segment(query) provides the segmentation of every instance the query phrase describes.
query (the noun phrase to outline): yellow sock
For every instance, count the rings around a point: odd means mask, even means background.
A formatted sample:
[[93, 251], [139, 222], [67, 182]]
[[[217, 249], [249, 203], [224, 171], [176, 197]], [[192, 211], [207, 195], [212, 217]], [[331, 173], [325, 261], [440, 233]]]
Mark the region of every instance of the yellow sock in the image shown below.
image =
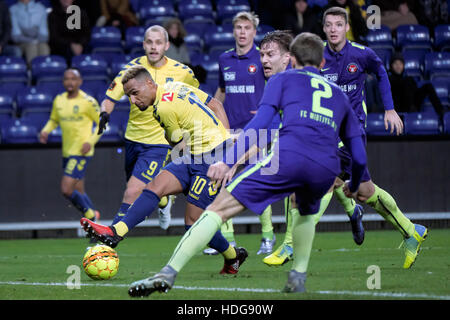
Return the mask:
[[115, 229], [117, 234], [122, 237], [128, 232], [128, 228], [126, 224], [124, 222], [120, 221], [118, 223], [113, 225], [113, 226]]
[[166, 196], [162, 197], [158, 205], [160, 208], [164, 208], [168, 203], [168, 198], [169, 197]]
[[228, 249], [223, 252], [222, 253], [225, 259], [229, 260], [231, 259], [235, 259], [236, 257], [236, 251], [234, 247], [230, 245], [229, 245]]
[[89, 209], [84, 213], [84, 217], [88, 219], [91, 219], [95, 217], [95, 213], [94, 210], [90, 209]]

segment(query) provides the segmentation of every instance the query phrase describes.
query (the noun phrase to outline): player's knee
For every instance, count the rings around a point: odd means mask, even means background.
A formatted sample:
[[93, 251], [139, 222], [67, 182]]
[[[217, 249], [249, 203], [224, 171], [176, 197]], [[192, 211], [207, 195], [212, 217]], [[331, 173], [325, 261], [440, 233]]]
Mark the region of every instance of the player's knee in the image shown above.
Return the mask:
[[373, 183], [369, 182], [365, 182], [361, 184], [358, 190], [357, 199], [362, 202], [365, 202], [374, 194], [375, 190]]
[[132, 186], [128, 186], [125, 191], [124, 196], [124, 202], [127, 203], [133, 203], [139, 196], [142, 192], [142, 189], [137, 187]]

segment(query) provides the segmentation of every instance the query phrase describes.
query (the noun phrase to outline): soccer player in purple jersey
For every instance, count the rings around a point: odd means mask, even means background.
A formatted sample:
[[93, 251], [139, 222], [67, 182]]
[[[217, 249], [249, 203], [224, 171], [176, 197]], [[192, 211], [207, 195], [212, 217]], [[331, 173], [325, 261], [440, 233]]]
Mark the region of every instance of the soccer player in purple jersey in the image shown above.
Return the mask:
[[[324, 12], [323, 21], [323, 28], [327, 39], [324, 54], [326, 62], [321, 71], [322, 75], [330, 81], [336, 83], [349, 98], [353, 110], [359, 120], [361, 130], [364, 134], [363, 139], [366, 144], [365, 127], [367, 112], [365, 103], [364, 84], [366, 77], [366, 72], [373, 72], [377, 77], [382, 99], [385, 109], [385, 116], [384, 120], [386, 130], [390, 129], [391, 134], [395, 131], [398, 136], [404, 130], [402, 121], [394, 109], [393, 101], [388, 76], [382, 62], [372, 49], [347, 40], [346, 33], [349, 29], [348, 18], [346, 10], [338, 7], [332, 7]], [[392, 196], [372, 182], [368, 169], [366, 168], [359, 188], [355, 198], [371, 207], [400, 232], [404, 240], [405, 250], [405, 259], [403, 268], [410, 268], [415, 261], [421, 245], [427, 235], [427, 228], [418, 224], [414, 224], [401, 212]], [[350, 193], [343, 182], [351, 174], [350, 169], [351, 162], [347, 148], [344, 146], [339, 149], [339, 155], [341, 159], [341, 166], [347, 177], [338, 180], [337, 187], [342, 186], [342, 191], [347, 197]]]
[[[235, 39], [235, 47], [223, 53], [219, 56], [219, 85], [214, 97], [220, 101], [224, 106], [230, 125], [230, 129], [239, 130], [243, 128], [253, 117], [256, 112], [258, 104], [263, 94], [265, 83], [265, 79], [262, 65], [261, 65], [259, 49], [255, 44], [254, 40], [259, 22], [258, 16], [252, 13], [243, 11], [236, 14], [232, 20], [233, 28], [233, 35]], [[271, 218], [272, 216], [272, 209], [270, 205], [260, 217], [262, 229], [262, 238], [259, 251], [256, 254], [267, 254], [272, 252], [275, 239]], [[226, 239], [235, 245], [234, 231], [232, 220], [230, 220], [222, 226], [222, 233]], [[202, 251], [206, 254], [218, 254], [214, 249], [209, 248]]]
[[303, 33], [296, 37], [290, 47], [293, 69], [274, 75], [269, 79], [256, 115], [244, 129], [244, 131], [268, 128], [277, 113], [282, 113], [282, 123], [277, 141], [272, 142], [275, 146], [262, 161], [249, 165], [227, 184], [231, 177], [232, 167], [251, 144], [243, 148], [237, 147], [246, 141], [246, 134], [240, 135], [233, 149], [228, 150], [224, 160], [210, 166], [208, 173], [211, 180], [224, 186], [218, 196], [180, 241], [167, 265], [153, 277], [132, 283], [128, 291], [130, 296], [146, 296], [155, 291], [166, 292], [172, 288], [177, 274], [186, 264], [209, 240], [225, 221], [243, 211], [246, 207], [259, 214], [270, 204], [295, 192], [300, 213], [293, 216], [294, 260], [284, 292], [305, 292], [306, 272], [315, 232], [314, 215], [318, 212], [321, 198], [333, 186], [335, 178], [340, 171], [340, 163], [335, 150], [340, 138], [349, 149], [352, 157], [352, 180], [347, 184], [350, 191], [355, 192], [358, 188], [366, 163], [366, 154], [361, 137], [362, 133], [357, 119], [351, 108], [347, 97], [339, 88], [319, 75], [319, 70], [323, 63], [323, 43], [319, 36], [309, 33]]

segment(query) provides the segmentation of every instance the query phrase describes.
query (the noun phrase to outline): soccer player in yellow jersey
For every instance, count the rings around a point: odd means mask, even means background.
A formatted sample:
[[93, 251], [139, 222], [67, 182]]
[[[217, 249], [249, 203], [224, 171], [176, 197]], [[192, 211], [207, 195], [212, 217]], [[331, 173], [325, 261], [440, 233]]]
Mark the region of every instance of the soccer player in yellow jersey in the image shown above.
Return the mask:
[[[119, 211], [114, 219], [113, 224], [118, 222], [126, 213], [131, 204], [135, 201], [147, 184], [157, 175], [168, 159], [170, 151], [170, 146], [164, 137], [164, 131], [152, 115], [152, 110], [141, 111], [132, 101], [125, 136], [126, 151], [125, 156], [125, 166], [127, 185]], [[115, 103], [119, 101], [125, 93], [121, 81], [126, 70], [132, 66], [137, 65], [143, 66], [152, 76], [155, 82], [160, 85], [173, 81], [180, 81], [198, 88], [199, 83], [191, 69], [181, 63], [164, 56], [170, 44], [167, 31], [157, 24], [148, 28], [145, 33], [143, 44], [145, 55], [137, 58], [128, 63], [112, 82], [101, 105], [99, 133], [103, 131], [111, 113], [114, 109]], [[159, 221], [161, 228], [167, 229], [170, 222], [170, 209], [173, 199], [164, 197], [160, 204], [159, 213]]]
[[[122, 220], [110, 227], [103, 226], [82, 218], [80, 222], [84, 229], [92, 236], [114, 248], [129, 230], [144, 220], [148, 213], [155, 209], [159, 202], [161, 197], [176, 194], [183, 192], [187, 197], [187, 202], [185, 216], [185, 225], [187, 231], [199, 217], [202, 212], [214, 199], [218, 191], [214, 186], [210, 184], [210, 179], [206, 175], [210, 164], [215, 163], [215, 157], [221, 158], [225, 148], [233, 144], [228, 131], [228, 121], [222, 104], [199, 89], [193, 87], [181, 82], [168, 82], [164, 86], [156, 84], [147, 70], [141, 66], [133, 66], [127, 70], [122, 80], [125, 92], [133, 103], [142, 111], [152, 110], [154, 117], [164, 130], [166, 138], [170, 144], [184, 151], [183, 156], [176, 158], [161, 170], [159, 174], [148, 184]], [[235, 274], [248, 255], [244, 248], [233, 248], [218, 230], [208, 244], [224, 256], [225, 264], [220, 273]], [[182, 148], [179, 144], [187, 146]]]
[[91, 201], [85, 191], [84, 182], [84, 178], [87, 166], [94, 153], [94, 146], [101, 136], [92, 131], [94, 121], [98, 126], [99, 120], [99, 106], [96, 100], [79, 89], [82, 83], [82, 79], [80, 73], [77, 69], [70, 68], [65, 71], [63, 78], [63, 85], [67, 91], [56, 96], [54, 100], [50, 118], [40, 133], [39, 140], [43, 144], [47, 143], [49, 133], [60, 126], [62, 134], [63, 176], [61, 182], [61, 193], [87, 218], [93, 220], [98, 219], [99, 213], [95, 210]]

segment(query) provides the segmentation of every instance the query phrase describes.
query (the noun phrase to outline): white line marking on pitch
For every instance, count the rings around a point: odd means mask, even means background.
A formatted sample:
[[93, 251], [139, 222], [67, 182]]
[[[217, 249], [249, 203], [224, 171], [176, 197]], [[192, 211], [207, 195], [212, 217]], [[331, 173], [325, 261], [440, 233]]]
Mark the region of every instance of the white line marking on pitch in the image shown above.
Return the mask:
[[[450, 295], [438, 295], [422, 293], [403, 293], [387, 292], [365, 291], [338, 291], [320, 290], [318, 291], [312, 291], [307, 293], [312, 293], [328, 295], [342, 295], [365, 296], [388, 298], [397, 298], [412, 299], [414, 298], [431, 299], [450, 300]], [[177, 289], [193, 291], [197, 290], [200, 291], [218, 291], [241, 292], [270, 293], [280, 293], [280, 290], [259, 288], [226, 288], [204, 287], [175, 286], [172, 288]], [[33, 282], [31, 283], [15, 281], [7, 281], [5, 282], [0, 282], [0, 285], [17, 285], [40, 286], [67, 286], [67, 283], [53, 283], [55, 282], [45, 283]], [[80, 286], [93, 287], [129, 287], [129, 284], [101, 283], [96, 284], [86, 283], [81, 283]]]

